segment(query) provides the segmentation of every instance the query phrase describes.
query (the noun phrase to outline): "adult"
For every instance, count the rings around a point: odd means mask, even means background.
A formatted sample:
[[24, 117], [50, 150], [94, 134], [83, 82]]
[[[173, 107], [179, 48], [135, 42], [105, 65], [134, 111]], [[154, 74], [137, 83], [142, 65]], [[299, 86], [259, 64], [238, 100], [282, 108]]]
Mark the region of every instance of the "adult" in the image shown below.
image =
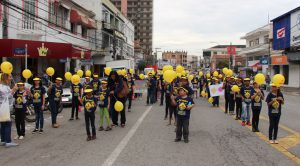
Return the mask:
[[93, 80], [91, 82], [91, 86], [93, 90], [93, 94], [95, 95], [98, 94], [98, 93], [100, 89], [101, 81], [100, 83], [99, 76], [96, 74], [93, 75]]
[[[2, 74], [1, 78], [0, 89], [0, 107], [5, 102], [9, 102], [9, 110], [5, 110], [7, 111], [11, 111], [10, 110], [13, 106], [13, 95], [16, 91], [17, 89], [16, 85], [14, 88], [10, 89], [12, 78], [11, 74]], [[12, 122], [10, 121], [6, 121], [8, 122], [2, 122], [0, 123], [1, 127], [1, 141], [0, 145], [2, 146], [11, 147], [17, 146], [18, 144], [12, 142], [11, 137], [11, 132]]]
[[83, 87], [81, 83], [77, 84], [78, 85], [73, 84], [71, 85], [72, 101], [72, 107], [71, 118], [69, 119], [70, 121], [74, 120], [74, 113], [76, 117], [76, 120], [79, 120], [78, 112], [79, 110], [80, 103], [78, 99], [78, 98], [82, 97], [83, 93]]
[[132, 73], [127, 73], [128, 86], [129, 90], [128, 99], [128, 112], [131, 112], [132, 101], [134, 90], [135, 83], [133, 78], [131, 74]]
[[165, 87], [164, 89], [165, 83], [164, 82], [163, 75], [159, 74], [159, 87], [161, 95], [160, 106], [163, 106], [164, 98], [165, 94], [164, 96], [165, 92]]
[[266, 99], [266, 101], [268, 105], [269, 124], [269, 138], [270, 144], [278, 144], [277, 137], [278, 131], [278, 127], [281, 115], [282, 104], [284, 104], [284, 100], [283, 95], [278, 89], [278, 88], [275, 84], [271, 84], [271, 91], [268, 95]]
[[[242, 109], [242, 96], [240, 91], [239, 92], [235, 92], [235, 96], [236, 110], [236, 116], [235, 120], [239, 120], [241, 119]], [[240, 90], [241, 89], [242, 89], [243, 85], [242, 80], [241, 78], [237, 78], [236, 83]]]
[[230, 86], [230, 77], [226, 76], [226, 77], [223, 83], [224, 94], [225, 102], [225, 114], [229, 113], [228, 112], [229, 104], [229, 100]]
[[62, 83], [63, 79], [58, 77], [55, 81], [55, 84], [52, 85], [52, 82], [48, 90], [48, 97], [51, 111], [52, 127], [54, 128], [58, 128], [59, 126], [59, 124], [57, 122], [57, 117], [61, 103], [63, 91]]
[[120, 112], [121, 118], [121, 127], [125, 127], [126, 119], [125, 109], [126, 97], [122, 97], [122, 98], [118, 95], [122, 90], [124, 88], [125, 78], [119, 75], [118, 75], [116, 71], [111, 71], [111, 72], [108, 79], [108, 83], [110, 94], [110, 109], [112, 117], [113, 125], [114, 126], [118, 126], [118, 120], [119, 112], [115, 110], [114, 106], [116, 102], [117, 101], [118, 101], [122, 102], [124, 106], [122, 111]]
[[156, 84], [156, 80], [151, 72], [148, 75], [148, 80], [147, 84], [148, 88], [147, 95], [147, 105], [152, 104], [156, 103], [155, 102], [155, 94]]

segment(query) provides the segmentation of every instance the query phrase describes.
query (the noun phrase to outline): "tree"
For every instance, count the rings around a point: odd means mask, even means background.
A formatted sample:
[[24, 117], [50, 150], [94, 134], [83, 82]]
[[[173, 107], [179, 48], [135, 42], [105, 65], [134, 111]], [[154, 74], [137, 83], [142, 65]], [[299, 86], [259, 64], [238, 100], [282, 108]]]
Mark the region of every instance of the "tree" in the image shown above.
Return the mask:
[[139, 71], [143, 71], [144, 70], [146, 66], [146, 62], [144, 60], [140, 60], [138, 63], [138, 69]]
[[230, 63], [226, 60], [222, 60], [218, 62], [216, 67], [219, 69], [222, 69], [226, 67], [228, 68], [229, 64]]

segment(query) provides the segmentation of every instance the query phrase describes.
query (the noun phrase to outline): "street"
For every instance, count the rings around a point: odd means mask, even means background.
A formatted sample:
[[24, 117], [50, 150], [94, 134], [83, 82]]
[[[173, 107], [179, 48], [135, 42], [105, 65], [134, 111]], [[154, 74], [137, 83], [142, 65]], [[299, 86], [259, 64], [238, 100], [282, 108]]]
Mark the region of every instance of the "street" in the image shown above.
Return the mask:
[[[95, 141], [87, 142], [84, 122], [83, 117], [83, 113], [80, 114], [81, 119], [77, 121], [68, 121], [70, 114], [70, 108], [65, 108], [58, 118], [61, 127], [57, 129], [50, 128], [50, 113], [45, 111], [45, 117], [46, 125], [44, 134], [31, 134], [34, 123], [27, 123], [27, 134], [25, 140], [17, 141], [21, 145], [16, 148], [10, 148], [0, 147], [0, 165], [7, 166], [25, 165], [38, 166], [44, 165], [51, 166], [92, 166], [97, 165], [110, 166], [108, 165], [121, 166], [144, 165], [167, 166], [188, 165], [186, 166], [203, 165], [281, 165], [287, 166], [299, 164], [300, 151], [299, 150], [299, 120], [300, 114], [297, 110], [297, 96], [286, 95], [286, 104], [283, 109], [284, 110], [279, 131], [279, 145], [269, 145], [266, 139], [268, 131], [268, 121], [265, 108], [261, 116], [260, 127], [261, 133], [255, 134], [245, 127], [242, 126], [230, 116], [223, 113], [222, 108], [211, 107], [209, 103], [204, 99], [195, 99], [196, 106], [192, 111], [190, 126], [190, 143], [186, 144], [184, 142], [174, 143], [175, 135], [174, 126], [167, 126], [167, 121], [163, 121], [164, 115], [164, 107], [157, 105], [145, 106], [145, 100], [135, 100], [132, 112], [126, 112], [127, 116], [127, 126], [123, 129], [119, 127], [115, 128], [111, 131], [97, 131], [97, 138]], [[13, 126], [13, 136], [16, 134], [15, 126]], [[95, 117], [99, 122], [99, 114]], [[284, 151], [283, 147], [287, 148], [289, 151]], [[296, 155], [296, 157], [288, 156], [290, 155]]]

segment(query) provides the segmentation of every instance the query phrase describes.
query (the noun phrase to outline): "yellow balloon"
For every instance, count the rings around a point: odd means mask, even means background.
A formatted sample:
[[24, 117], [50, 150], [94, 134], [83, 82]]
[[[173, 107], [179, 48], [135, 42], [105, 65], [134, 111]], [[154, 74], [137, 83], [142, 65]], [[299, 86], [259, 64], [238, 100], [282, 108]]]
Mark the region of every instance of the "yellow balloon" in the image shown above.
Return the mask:
[[129, 73], [132, 74], [134, 73], [134, 70], [133, 69], [129, 69]]
[[173, 70], [173, 67], [170, 65], [165, 65], [163, 68], [163, 72], [166, 72], [168, 70]]
[[13, 67], [11, 63], [7, 61], [6, 61], [2, 63], [1, 66], [1, 71], [6, 74], [11, 74], [13, 70]]
[[199, 74], [200, 78], [201, 77], [204, 75], [202, 71], [200, 71]]
[[166, 82], [171, 83], [176, 77], [177, 76], [175, 71], [171, 70], [168, 70], [164, 72], [163, 77]]
[[122, 76], [125, 76], [127, 73], [126, 69], [122, 69], [120, 73]]
[[206, 96], [206, 92], [204, 90], [201, 92], [201, 96], [204, 97]]
[[186, 71], [182, 71], [181, 74], [183, 76], [187, 76], [187, 72]]
[[210, 72], [209, 74], [208, 72], [206, 75], [207, 78], [210, 78], [211, 76]]
[[180, 65], [179, 64], [176, 68], [176, 72], [178, 73], [182, 73], [183, 70], [184, 72], [184, 67]]
[[55, 72], [54, 68], [50, 67], [49, 66], [46, 70], [47, 75], [51, 77], [52, 76], [53, 76]]
[[82, 70], [78, 70], [77, 73], [78, 76], [81, 77], [82, 77], [84, 73], [83, 72]]
[[28, 69], [24, 69], [26, 70], [23, 70], [22, 74], [25, 79], [29, 79], [32, 75], [31, 71]]
[[240, 89], [237, 85], [233, 85], [231, 89], [233, 92], [239, 92], [240, 90]]
[[214, 77], [218, 77], [219, 74], [218, 71], [214, 71], [213, 75]]
[[229, 68], [226, 75], [229, 77], [233, 76], [233, 71], [230, 69]]
[[277, 74], [273, 76], [272, 81], [273, 83], [279, 86], [282, 86], [285, 82], [285, 77], [284, 76], [280, 74]]
[[112, 68], [110, 67], [106, 67], [104, 70], [104, 72], [107, 76], [110, 75], [110, 74], [112, 70]]
[[223, 74], [227, 75], [228, 70], [229, 69], [225, 67], [225, 68], [222, 69]]
[[118, 101], [117, 100], [114, 106], [114, 109], [118, 112], [124, 111], [123, 110], [124, 106], [122, 102]]
[[66, 80], [70, 81], [72, 77], [72, 74], [70, 72], [66, 72], [65, 75], [64, 75]]
[[78, 85], [80, 82], [80, 76], [76, 74], [71, 77], [71, 81], [74, 85]]
[[218, 78], [222, 79], [220, 78], [223, 78], [223, 76], [224, 75], [220, 74], [219, 73]]
[[258, 85], [261, 85], [265, 83], [265, 76], [263, 74], [259, 73], [258, 75], [257, 73], [254, 79], [255, 81]]
[[209, 103], [213, 103], [214, 100], [211, 96], [208, 100]]
[[177, 77], [181, 77], [183, 75], [180, 73], [176, 73]]
[[139, 77], [141, 80], [144, 80], [145, 78], [144, 74], [140, 74]]
[[122, 70], [117, 70], [117, 74], [119, 75], [122, 75]]
[[87, 70], [85, 73], [86, 78], [87, 77], [91, 77], [91, 73], [92, 74], [90, 70]]
[[194, 75], [189, 75], [188, 78], [190, 81], [194, 79]]

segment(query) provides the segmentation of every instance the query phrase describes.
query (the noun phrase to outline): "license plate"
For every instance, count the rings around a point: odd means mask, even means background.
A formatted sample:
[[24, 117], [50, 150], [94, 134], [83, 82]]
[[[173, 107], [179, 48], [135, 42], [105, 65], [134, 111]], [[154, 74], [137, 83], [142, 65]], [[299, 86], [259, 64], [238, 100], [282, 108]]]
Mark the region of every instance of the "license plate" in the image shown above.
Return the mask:
[[62, 98], [63, 103], [64, 102], [68, 102], [70, 100], [67, 98]]

